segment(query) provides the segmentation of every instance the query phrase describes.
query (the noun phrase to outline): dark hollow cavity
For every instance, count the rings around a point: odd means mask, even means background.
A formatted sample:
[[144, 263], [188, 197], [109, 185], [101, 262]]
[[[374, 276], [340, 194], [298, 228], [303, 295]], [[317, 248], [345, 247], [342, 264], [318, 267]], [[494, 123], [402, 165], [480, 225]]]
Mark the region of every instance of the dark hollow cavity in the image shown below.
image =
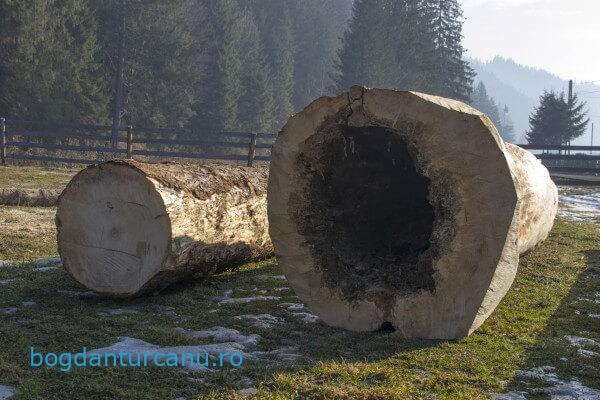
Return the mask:
[[296, 163], [298, 190], [291, 196], [290, 210], [301, 234], [309, 245], [318, 268], [322, 271], [327, 285], [341, 291], [344, 297], [352, 301], [357, 300], [389, 301], [396, 295], [405, 295], [424, 290], [433, 292], [435, 288], [432, 263], [433, 249], [431, 238], [435, 220], [434, 210], [428, 199], [430, 180], [418, 172], [413, 156], [405, 141], [395, 131], [380, 127], [353, 128], [337, 124], [330, 124], [304, 142]]

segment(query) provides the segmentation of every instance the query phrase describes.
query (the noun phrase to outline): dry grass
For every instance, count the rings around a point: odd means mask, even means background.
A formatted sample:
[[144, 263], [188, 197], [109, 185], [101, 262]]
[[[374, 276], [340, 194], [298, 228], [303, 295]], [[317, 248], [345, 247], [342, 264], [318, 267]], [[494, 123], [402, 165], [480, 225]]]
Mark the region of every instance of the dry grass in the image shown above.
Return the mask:
[[30, 261], [38, 258], [49, 257], [56, 254], [56, 234], [54, 222], [54, 218], [56, 211], [56, 207], [34, 207], [0, 206], [0, 224], [2, 231], [0, 234], [0, 260], [11, 260]]
[[5, 167], [0, 167], [0, 188], [44, 189], [63, 189], [77, 171], [73, 169], [63, 169], [32, 166], [7, 166]]

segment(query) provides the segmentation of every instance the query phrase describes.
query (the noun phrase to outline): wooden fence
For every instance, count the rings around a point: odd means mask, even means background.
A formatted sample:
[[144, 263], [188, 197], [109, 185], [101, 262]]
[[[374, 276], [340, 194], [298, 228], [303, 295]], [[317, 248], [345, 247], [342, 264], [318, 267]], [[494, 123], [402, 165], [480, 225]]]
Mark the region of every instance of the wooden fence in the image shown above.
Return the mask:
[[519, 146], [525, 149], [532, 151], [542, 162], [549, 170], [559, 172], [580, 172], [593, 173], [600, 172], [600, 146], [576, 146], [520, 144]]
[[112, 126], [55, 123], [0, 118], [0, 160], [3, 166], [10, 162], [15, 163], [64, 163], [87, 164], [105, 161], [114, 158], [134, 158], [143, 161], [162, 161], [175, 159], [198, 160], [223, 160], [246, 164], [251, 167], [255, 162], [268, 162], [270, 158], [270, 150], [276, 135], [271, 133], [221, 132], [215, 133], [176, 128], [136, 128], [131, 126], [119, 128], [116, 139], [112, 134]]

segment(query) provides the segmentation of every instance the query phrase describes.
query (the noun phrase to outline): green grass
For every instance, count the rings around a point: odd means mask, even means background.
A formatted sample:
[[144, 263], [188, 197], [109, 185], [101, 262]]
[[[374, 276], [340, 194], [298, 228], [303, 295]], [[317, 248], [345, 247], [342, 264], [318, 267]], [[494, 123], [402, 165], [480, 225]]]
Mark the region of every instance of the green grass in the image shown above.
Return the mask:
[[[454, 342], [399, 340], [386, 333], [357, 334], [320, 325], [307, 325], [293, 318], [275, 302], [216, 306], [209, 298], [232, 288], [236, 297], [256, 294], [255, 288], [274, 294], [274, 289], [286, 285], [285, 281], [263, 277], [281, 274], [273, 260], [247, 265], [238, 271], [215, 277], [203, 284], [186, 284], [173, 287], [157, 295], [122, 301], [84, 297], [71, 297], [58, 293], [56, 289], [83, 290], [62, 270], [35, 273], [32, 265], [0, 268], [0, 280], [14, 278], [20, 280], [0, 286], [0, 307], [18, 307], [18, 312], [11, 315], [0, 314], [0, 384], [16, 386], [20, 393], [13, 399], [174, 399], [178, 397], [207, 399], [238, 398], [236, 381], [243, 376], [253, 380], [260, 391], [253, 397], [261, 399], [471, 399], [488, 398], [490, 393], [522, 389], [515, 377], [515, 370], [552, 364], [564, 379], [575, 377], [591, 388], [600, 388], [600, 374], [597, 360], [580, 356], [564, 339], [564, 335], [575, 335], [600, 340], [599, 320], [587, 318], [586, 313], [598, 313], [598, 305], [580, 298], [592, 299], [600, 289], [599, 230], [594, 226], [558, 220], [548, 240], [523, 258], [516, 280], [508, 294], [485, 324], [468, 338]], [[175, 327], [200, 329], [219, 325], [238, 329], [244, 333], [260, 333], [263, 337], [258, 349], [274, 349], [293, 342], [305, 359], [292, 365], [276, 365], [263, 362], [249, 363], [238, 369], [229, 369], [208, 373], [184, 373], [176, 369], [142, 368], [77, 369], [65, 374], [55, 369], [29, 368], [27, 354], [30, 345], [44, 352], [78, 351], [84, 346], [91, 348], [112, 344], [121, 336], [130, 336], [161, 345], [197, 344], [173, 331]], [[249, 313], [254, 314], [267, 313], [284, 318], [287, 322], [267, 331], [262, 331], [232, 317]], [[104, 307], [121, 307], [136, 304], [142, 312], [128, 316], [100, 317], [96, 313]], [[150, 304], [174, 306], [178, 316], [165, 316], [151, 311]], [[282, 296], [281, 302], [298, 302], [291, 292], [276, 292]], [[36, 307], [21, 307], [21, 301], [36, 301]], [[188, 378], [200, 378], [205, 381], [192, 381]]]
[[68, 169], [47, 168], [36, 166], [6, 166], [0, 168], [0, 188], [46, 189], [61, 189], [65, 187], [76, 171]]

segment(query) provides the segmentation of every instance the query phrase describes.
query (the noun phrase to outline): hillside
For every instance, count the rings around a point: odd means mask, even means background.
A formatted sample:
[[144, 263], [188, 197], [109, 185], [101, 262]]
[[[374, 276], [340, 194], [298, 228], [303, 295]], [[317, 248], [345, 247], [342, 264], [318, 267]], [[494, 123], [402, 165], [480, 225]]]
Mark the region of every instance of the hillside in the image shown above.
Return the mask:
[[[476, 82], [480, 80], [484, 82], [490, 95], [501, 105], [507, 104], [514, 123], [517, 142], [525, 142], [524, 132], [529, 128], [528, 117], [537, 105], [539, 97], [545, 90], [568, 91], [568, 82], [545, 70], [520, 65], [511, 59], [506, 59], [498, 56], [491, 60], [486, 62], [474, 59], [469, 60], [472, 67], [477, 73]], [[580, 98], [587, 102], [590, 113], [590, 117], [593, 122], [600, 122], [600, 85], [575, 82], [575, 92], [579, 94]], [[590, 141], [590, 132], [587, 133], [572, 144], [583, 144], [588, 145]], [[599, 139], [595, 144], [600, 143]]]

